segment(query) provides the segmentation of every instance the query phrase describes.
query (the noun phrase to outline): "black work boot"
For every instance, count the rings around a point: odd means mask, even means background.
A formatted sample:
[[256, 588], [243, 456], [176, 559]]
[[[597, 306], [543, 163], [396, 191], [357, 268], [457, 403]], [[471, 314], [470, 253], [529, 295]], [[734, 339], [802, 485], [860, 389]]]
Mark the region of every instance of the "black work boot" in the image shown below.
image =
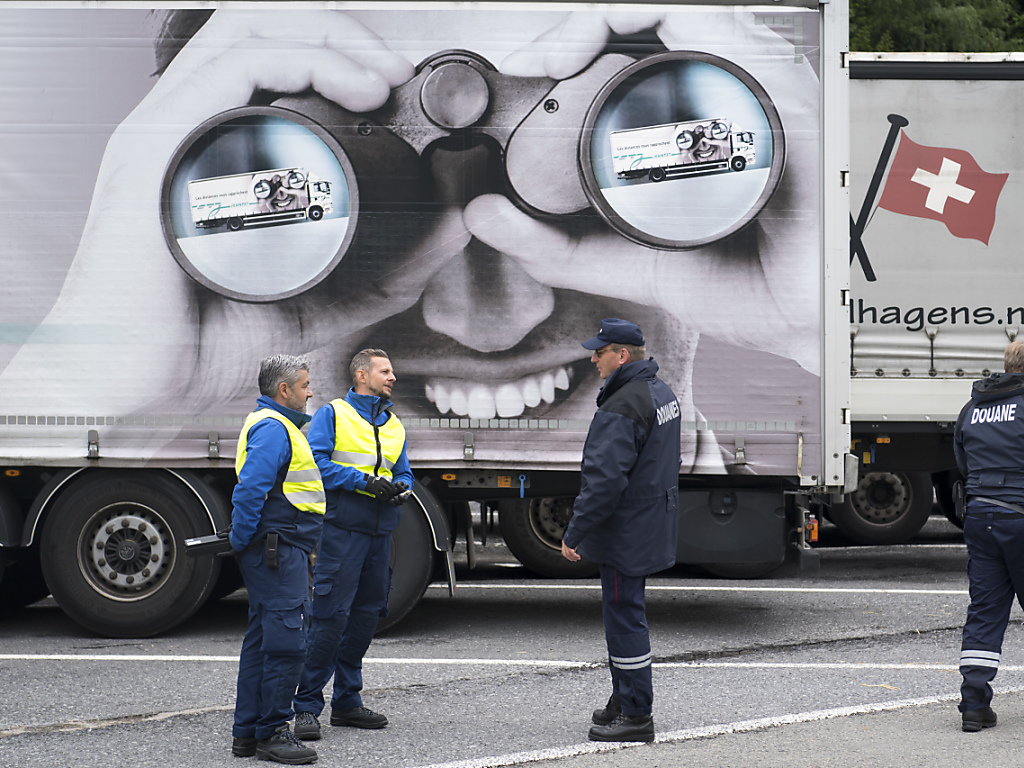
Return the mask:
[[984, 728], [988, 728], [996, 726], [997, 722], [997, 714], [989, 707], [979, 709], [969, 710], [962, 713], [962, 730], [966, 732], [975, 732], [980, 731]]
[[321, 728], [317, 717], [313, 713], [307, 712], [300, 712], [296, 714], [295, 723], [293, 730], [295, 736], [302, 741], [317, 740], [321, 739]]
[[347, 726], [368, 729], [374, 729], [383, 728], [388, 725], [388, 718], [382, 714], [377, 713], [363, 706], [359, 706], [351, 709], [339, 711], [332, 710], [330, 721], [331, 726]]
[[256, 751], [257, 740], [253, 737], [233, 737], [232, 746], [232, 752], [235, 756], [242, 757], [249, 757], [255, 755]]
[[287, 764], [307, 764], [315, 762], [318, 756], [315, 750], [306, 746], [296, 738], [286, 724], [280, 728], [272, 737], [258, 741], [256, 747], [256, 755], [259, 760], [264, 760]]
[[652, 742], [655, 737], [653, 719], [651, 715], [630, 716], [619, 714], [609, 725], [594, 725], [589, 732], [589, 739], [594, 741], [617, 742]]
[[621, 714], [621, 702], [613, 693], [604, 708], [594, 710], [592, 717], [592, 722], [597, 725], [608, 725], [612, 723], [617, 716]]

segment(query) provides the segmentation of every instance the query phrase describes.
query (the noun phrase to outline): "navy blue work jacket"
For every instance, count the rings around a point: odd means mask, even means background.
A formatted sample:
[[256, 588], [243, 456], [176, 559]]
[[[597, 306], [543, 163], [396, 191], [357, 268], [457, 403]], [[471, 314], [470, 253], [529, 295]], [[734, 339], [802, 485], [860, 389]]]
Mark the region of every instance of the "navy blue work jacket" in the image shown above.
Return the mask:
[[574, 513], [563, 539], [566, 545], [591, 561], [612, 566], [627, 575], [640, 577], [675, 565], [678, 530], [678, 479], [680, 468], [680, 408], [676, 397], [667, 384], [657, 378], [658, 364], [652, 359], [624, 364], [609, 376], [597, 399], [599, 408], [594, 417], [584, 446], [581, 470], [581, 490], [574, 504]]
[[962, 410], [956, 424], [954, 434], [954, 448], [957, 464], [966, 479], [965, 488], [967, 496], [985, 496], [1015, 503], [1024, 502], [1024, 373], [995, 373], [985, 379], [974, 382], [970, 400]]

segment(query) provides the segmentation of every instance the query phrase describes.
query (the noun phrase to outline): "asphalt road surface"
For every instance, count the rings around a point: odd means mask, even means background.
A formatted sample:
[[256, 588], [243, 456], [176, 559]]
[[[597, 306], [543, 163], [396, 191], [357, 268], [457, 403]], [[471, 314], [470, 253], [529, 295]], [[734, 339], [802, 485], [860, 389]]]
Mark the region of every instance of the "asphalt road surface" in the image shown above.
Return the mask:
[[[974, 735], [959, 731], [958, 694], [959, 632], [968, 601], [963, 538], [944, 518], [934, 518], [912, 544], [892, 547], [846, 547], [833, 528], [824, 530], [820, 573], [806, 574], [788, 565], [768, 579], [741, 582], [709, 578], [694, 569], [679, 568], [649, 580], [648, 598], [654, 665], [656, 742], [648, 745], [596, 745], [586, 740], [590, 714], [610, 693], [597, 580], [557, 581], [534, 578], [515, 563], [499, 540], [489, 536], [475, 571], [460, 570], [456, 596], [449, 599], [446, 586], [434, 585], [411, 616], [374, 642], [364, 667], [366, 705], [389, 716], [391, 724], [379, 732], [325, 726], [318, 765], [403, 768], [477, 768], [512, 765], [630, 768], [658, 766], [867, 766], [1016, 765], [1016, 733], [1024, 719], [1024, 634], [1019, 607], [1015, 608], [996, 685], [1000, 726]], [[83, 633], [49, 600], [0, 618], [0, 766], [245, 766], [229, 749], [238, 650], [245, 627], [246, 597], [239, 592], [206, 608], [185, 625], [164, 637], [142, 640], [106, 640]]]

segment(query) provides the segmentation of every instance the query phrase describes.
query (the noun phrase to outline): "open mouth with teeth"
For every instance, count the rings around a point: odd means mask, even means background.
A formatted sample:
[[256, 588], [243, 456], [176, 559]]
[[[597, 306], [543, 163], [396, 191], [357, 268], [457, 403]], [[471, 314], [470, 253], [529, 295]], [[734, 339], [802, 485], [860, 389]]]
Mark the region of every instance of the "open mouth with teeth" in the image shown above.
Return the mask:
[[581, 377], [576, 371], [578, 363], [560, 366], [508, 382], [495, 384], [443, 377], [429, 377], [423, 384], [424, 394], [441, 415], [452, 414], [476, 419], [507, 418], [516, 418], [523, 415], [527, 410], [553, 404], [565, 398], [561, 395], [569, 391], [574, 380]]
[[722, 147], [714, 145], [704, 149], [698, 149], [694, 151], [694, 155], [701, 161], [705, 162], [711, 160], [724, 159], [724, 152]]
[[378, 325], [363, 345], [383, 347], [388, 352], [398, 378], [392, 399], [403, 415], [464, 417], [472, 419], [543, 417], [556, 408], [560, 418], [591, 418], [600, 381], [587, 350], [580, 343], [602, 315], [606, 302], [590, 298], [590, 306], [567, 300], [553, 315], [529, 332], [522, 341], [506, 351], [482, 353], [426, 326], [419, 305]]

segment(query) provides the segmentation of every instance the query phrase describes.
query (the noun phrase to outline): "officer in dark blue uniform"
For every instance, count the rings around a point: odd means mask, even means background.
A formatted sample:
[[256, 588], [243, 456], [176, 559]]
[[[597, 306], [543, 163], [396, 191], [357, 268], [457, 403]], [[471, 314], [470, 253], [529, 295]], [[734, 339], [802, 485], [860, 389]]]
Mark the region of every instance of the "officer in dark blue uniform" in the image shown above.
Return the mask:
[[659, 367], [653, 359], [646, 359], [645, 341], [638, 325], [610, 317], [602, 321], [599, 335], [584, 342], [601, 378], [606, 380], [597, 397], [598, 408], [584, 446], [581, 473], [581, 489], [562, 543], [563, 556], [574, 562], [584, 557], [599, 564], [602, 587], [603, 613], [613, 690], [607, 705], [593, 713], [589, 739], [600, 741], [654, 741], [651, 652], [645, 608], [645, 576], [675, 565], [678, 525], [678, 482], [680, 467], [680, 406], [671, 389], [656, 376]]
[[261, 396], [257, 401], [257, 409], [246, 418], [239, 437], [236, 455], [237, 484], [232, 494], [232, 526], [230, 538], [249, 597], [249, 622], [240, 654], [232, 750], [237, 757], [256, 755], [259, 759], [288, 764], [307, 764], [317, 760], [317, 753], [300, 742], [287, 726], [293, 715], [292, 699], [300, 678], [305, 654], [309, 554], [318, 540], [325, 509], [324, 487], [309, 446], [299, 428], [311, 418], [305, 412], [307, 400], [312, 394], [309, 383], [309, 363], [303, 358], [281, 355], [262, 360], [259, 378]]
[[997, 725], [996, 713], [990, 707], [993, 692], [990, 684], [998, 670], [1002, 644], [1014, 597], [1024, 605], [1024, 433], [1024, 341], [1016, 341], [1007, 347], [1004, 354], [1005, 373], [997, 373], [974, 383], [971, 398], [956, 421], [954, 444], [957, 463], [965, 478], [966, 511], [964, 533], [969, 559], [970, 603], [963, 632], [960, 663], [962, 730], [976, 731]]

